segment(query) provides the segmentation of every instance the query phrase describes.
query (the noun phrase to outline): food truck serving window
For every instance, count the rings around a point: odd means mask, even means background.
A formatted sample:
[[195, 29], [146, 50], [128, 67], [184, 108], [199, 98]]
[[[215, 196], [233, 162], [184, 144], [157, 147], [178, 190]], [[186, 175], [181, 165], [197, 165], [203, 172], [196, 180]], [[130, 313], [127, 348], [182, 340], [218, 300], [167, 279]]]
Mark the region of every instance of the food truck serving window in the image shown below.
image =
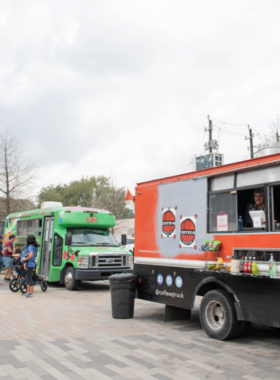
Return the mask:
[[219, 175], [209, 178], [208, 183], [208, 232], [242, 232], [250, 233], [272, 231], [280, 231], [280, 165], [241, 171], [224, 175]]
[[214, 194], [209, 194], [209, 199], [208, 203], [209, 207], [208, 210], [209, 214], [208, 221], [209, 232], [231, 232], [237, 230], [237, 196], [236, 192], [226, 191], [228, 192], [221, 192]]

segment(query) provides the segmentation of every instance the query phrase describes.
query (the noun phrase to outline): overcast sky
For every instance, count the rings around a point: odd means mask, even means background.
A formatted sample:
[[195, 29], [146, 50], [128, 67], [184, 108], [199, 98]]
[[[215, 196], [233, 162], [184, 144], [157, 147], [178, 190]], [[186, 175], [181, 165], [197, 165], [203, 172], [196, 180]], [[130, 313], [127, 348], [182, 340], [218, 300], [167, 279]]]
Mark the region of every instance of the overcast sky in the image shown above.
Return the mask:
[[[219, 140], [221, 153], [225, 153], [225, 163], [249, 157], [246, 138], [249, 123], [254, 129], [254, 133], [265, 133], [267, 124], [280, 113], [280, 43], [279, 0], [232, 0], [169, 0], [112, 0], [58, 0], [52, 1], [0, 0], [0, 122], [1, 130], [10, 129], [20, 138], [28, 155], [38, 160], [37, 189], [51, 184], [66, 183], [84, 176], [102, 175], [113, 176], [119, 185], [133, 189], [135, 183], [158, 175], [190, 170], [189, 163], [194, 155], [203, 153], [207, 136], [203, 129], [208, 126], [207, 114], [219, 120], [239, 125], [227, 125], [215, 120], [215, 126], [224, 129], [213, 133]], [[237, 135], [226, 134], [224, 130], [241, 134]]]

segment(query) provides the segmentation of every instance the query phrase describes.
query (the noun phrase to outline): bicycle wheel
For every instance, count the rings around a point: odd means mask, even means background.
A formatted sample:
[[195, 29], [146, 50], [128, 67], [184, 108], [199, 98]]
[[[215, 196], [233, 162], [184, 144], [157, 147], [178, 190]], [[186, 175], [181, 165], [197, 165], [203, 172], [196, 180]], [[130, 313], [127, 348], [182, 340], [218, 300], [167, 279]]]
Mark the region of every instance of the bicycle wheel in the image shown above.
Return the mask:
[[14, 280], [10, 281], [9, 286], [10, 290], [13, 292], [17, 292], [19, 289], [19, 285], [17, 279], [12, 279]]
[[27, 282], [25, 279], [20, 285], [20, 289], [22, 293], [26, 293], [27, 291]]
[[41, 283], [41, 289], [44, 293], [46, 291], [48, 286], [46, 281], [44, 280], [42, 280]]

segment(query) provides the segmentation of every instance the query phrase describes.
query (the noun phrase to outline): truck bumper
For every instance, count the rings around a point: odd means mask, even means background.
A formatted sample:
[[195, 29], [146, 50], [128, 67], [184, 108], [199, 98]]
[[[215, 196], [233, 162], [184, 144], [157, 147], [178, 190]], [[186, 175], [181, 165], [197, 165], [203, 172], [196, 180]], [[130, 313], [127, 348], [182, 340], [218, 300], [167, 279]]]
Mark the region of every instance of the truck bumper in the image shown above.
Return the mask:
[[133, 273], [133, 269], [129, 268], [123, 268], [125, 269], [113, 270], [90, 270], [76, 269], [75, 272], [75, 279], [78, 280], [92, 281], [95, 280], [103, 280], [108, 279], [111, 275], [119, 273]]

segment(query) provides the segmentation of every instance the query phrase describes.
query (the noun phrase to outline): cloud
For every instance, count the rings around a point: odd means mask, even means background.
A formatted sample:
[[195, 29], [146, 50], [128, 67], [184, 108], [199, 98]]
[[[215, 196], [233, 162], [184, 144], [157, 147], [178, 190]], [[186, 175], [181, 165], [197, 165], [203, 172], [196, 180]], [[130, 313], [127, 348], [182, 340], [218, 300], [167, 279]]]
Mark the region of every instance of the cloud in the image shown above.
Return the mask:
[[[41, 187], [97, 174], [114, 175], [120, 185], [129, 185], [161, 173], [172, 173], [174, 168], [189, 170], [187, 166], [194, 155], [203, 153], [203, 143], [207, 138], [204, 132], [209, 114], [221, 120], [244, 125], [240, 126], [227, 126], [215, 121], [215, 129], [220, 126], [229, 131], [247, 134], [247, 123], [261, 133], [267, 124], [279, 111], [279, 69], [280, 59], [278, 35], [280, 30], [278, 19], [279, 3], [275, 1], [187, 1], [100, 1], [85, 0], [79, 3], [73, 0], [49, 1], [2, 1], [0, 7], [1, 54], [0, 71], [0, 102], [1, 128], [11, 128], [23, 142], [27, 153], [37, 159], [39, 167], [37, 185]], [[227, 160], [248, 155], [248, 143], [243, 136], [225, 134], [216, 130], [213, 137], [219, 139], [221, 151]]]

